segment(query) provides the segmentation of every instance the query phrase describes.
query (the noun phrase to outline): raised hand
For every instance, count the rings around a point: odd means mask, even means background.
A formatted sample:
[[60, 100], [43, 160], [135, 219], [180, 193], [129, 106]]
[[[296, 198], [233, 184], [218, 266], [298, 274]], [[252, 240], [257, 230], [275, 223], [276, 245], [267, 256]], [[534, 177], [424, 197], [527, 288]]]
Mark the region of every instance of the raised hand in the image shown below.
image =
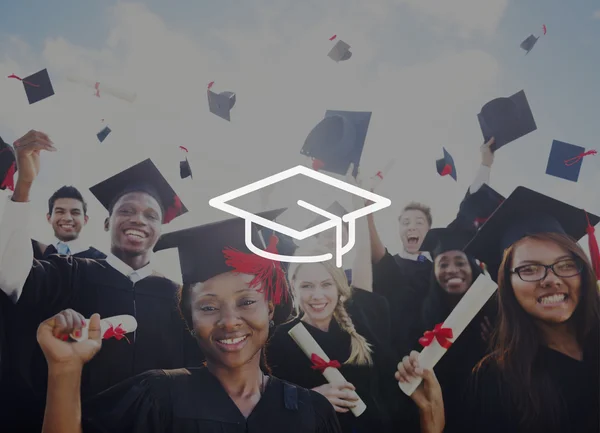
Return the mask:
[[45, 321], [38, 327], [37, 338], [48, 363], [50, 369], [63, 367], [71, 369], [81, 369], [85, 363], [89, 362], [96, 354], [100, 350], [102, 342], [101, 337], [100, 317], [97, 313], [91, 317], [88, 329], [88, 339], [80, 342], [69, 342], [69, 335], [73, 333], [77, 336], [85, 324], [85, 317], [71, 309], [67, 309]]
[[494, 161], [494, 151], [492, 151], [492, 147], [495, 142], [495, 138], [493, 137], [485, 143], [480, 147], [482, 161], [482, 165], [489, 167], [491, 167]]
[[39, 131], [31, 130], [14, 142], [14, 144], [18, 173], [17, 182], [32, 183], [36, 178], [40, 168], [40, 154], [41, 150], [52, 151], [58, 150], [54, 146], [48, 135]]
[[355, 386], [348, 382], [341, 383], [327, 384], [312, 389], [321, 394], [327, 398], [333, 406], [336, 412], [345, 413], [357, 405], [358, 397], [355, 392]]
[[442, 418], [444, 413], [442, 391], [438, 381], [432, 370], [425, 370], [420, 367], [418, 360], [419, 352], [413, 350], [409, 356], [405, 356], [402, 361], [398, 364], [398, 369], [395, 376], [398, 381], [404, 383], [409, 382], [414, 378], [421, 377], [423, 380], [417, 389], [412, 393], [411, 397], [421, 411], [436, 412], [441, 411]]

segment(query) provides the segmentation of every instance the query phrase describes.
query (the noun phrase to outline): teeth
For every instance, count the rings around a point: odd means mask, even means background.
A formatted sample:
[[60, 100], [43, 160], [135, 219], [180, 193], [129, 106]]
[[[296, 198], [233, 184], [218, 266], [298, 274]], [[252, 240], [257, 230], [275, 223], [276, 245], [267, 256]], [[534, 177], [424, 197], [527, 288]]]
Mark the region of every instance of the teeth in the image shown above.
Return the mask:
[[314, 309], [321, 309], [326, 308], [324, 307], [328, 304], [313, 304], [310, 306]]
[[145, 236], [146, 235], [142, 232], [137, 230], [131, 229], [130, 229], [125, 232], [126, 235], [136, 236], [134, 237], [144, 238]]
[[464, 281], [460, 278], [456, 277], [449, 280], [448, 281], [449, 284], [459, 284], [463, 282]]
[[248, 337], [246, 336], [242, 336], [244, 337], [240, 337], [231, 339], [226, 339], [218, 340], [221, 344], [225, 344], [230, 345], [236, 344], [246, 339]]
[[540, 298], [539, 302], [542, 304], [554, 304], [558, 303], [563, 302], [566, 298], [565, 294], [557, 294], [555, 295], [545, 296], [541, 298]]

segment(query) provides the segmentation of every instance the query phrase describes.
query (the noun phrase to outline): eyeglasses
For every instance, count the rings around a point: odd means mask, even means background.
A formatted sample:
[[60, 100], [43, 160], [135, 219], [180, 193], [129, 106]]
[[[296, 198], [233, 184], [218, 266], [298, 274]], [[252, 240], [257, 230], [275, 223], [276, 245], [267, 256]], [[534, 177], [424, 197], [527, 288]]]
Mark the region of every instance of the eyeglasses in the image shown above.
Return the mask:
[[573, 259], [564, 259], [566, 260], [561, 260], [551, 265], [535, 264], [529, 264], [517, 267], [510, 272], [513, 274], [517, 274], [522, 281], [529, 282], [536, 282], [545, 279], [550, 268], [556, 276], [566, 278], [575, 276], [581, 273], [583, 269], [583, 264], [581, 261]]

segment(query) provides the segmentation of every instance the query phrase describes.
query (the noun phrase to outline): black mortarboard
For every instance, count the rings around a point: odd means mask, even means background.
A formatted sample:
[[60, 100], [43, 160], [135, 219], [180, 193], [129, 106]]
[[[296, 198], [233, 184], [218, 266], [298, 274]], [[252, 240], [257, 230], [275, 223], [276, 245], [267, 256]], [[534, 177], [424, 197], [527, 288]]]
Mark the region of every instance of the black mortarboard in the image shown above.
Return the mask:
[[[343, 217], [345, 215], [349, 212], [338, 202], [336, 201], [324, 210], [335, 215], [339, 217]], [[310, 223], [306, 228], [310, 228], [329, 220], [328, 218], [320, 215]]]
[[440, 159], [436, 160], [436, 165], [437, 171], [440, 176], [450, 175], [456, 182], [457, 178], [457, 174], [455, 165], [452, 157], [444, 147], [443, 149], [444, 157]]
[[54, 95], [54, 91], [47, 69], [44, 69], [40, 71], [22, 79], [14, 74], [9, 77], [19, 79], [23, 84], [29, 104], [35, 103]]
[[[171, 248], [178, 248], [183, 284], [190, 284], [204, 282], [220, 274], [235, 270], [230, 264], [226, 263], [227, 259], [224, 250], [232, 249], [244, 254], [250, 254], [245, 242], [245, 220], [238, 217], [163, 234], [157, 243], [154, 250], [159, 251]], [[273, 319], [279, 323], [288, 318], [291, 311], [291, 300], [289, 296], [284, 296], [280, 305], [276, 310], [276, 315], [279, 320]], [[252, 238], [253, 245], [261, 249], [266, 249], [259, 234], [259, 226], [253, 223]], [[272, 221], [286, 209], [279, 209], [261, 213], [256, 215]], [[259, 258], [255, 254], [251, 257]]]
[[464, 230], [448, 228], [435, 228], [428, 231], [421, 247], [422, 251], [429, 251], [433, 259], [441, 254], [450, 251], [462, 251], [473, 237], [475, 231], [471, 230]]
[[546, 170], [546, 174], [575, 182], [579, 181], [578, 180], [584, 156], [591, 153], [586, 153], [585, 148], [583, 147], [555, 140], [554, 140], [552, 145]]
[[511, 142], [537, 129], [535, 121], [524, 91], [522, 90], [517, 93], [507, 98], [497, 98], [484, 105], [478, 115], [478, 119], [485, 142], [489, 141], [493, 136], [495, 139], [492, 150], [492, 152]]
[[337, 62], [344, 61], [350, 59], [353, 53], [350, 50], [350, 45], [345, 42], [339, 39], [332, 48], [328, 54], [328, 57]]
[[11, 146], [4, 142], [0, 136], [0, 190], [4, 190], [7, 188], [14, 190], [14, 180], [13, 178], [16, 171], [17, 170], [14, 152]]
[[102, 143], [107, 137], [111, 132], [111, 129], [107, 126], [97, 133], [97, 137], [100, 142]]
[[502, 195], [497, 192], [485, 183], [474, 193], [467, 192], [467, 194], [461, 203], [456, 221], [460, 220], [462, 227], [470, 229], [476, 229], [484, 224], [505, 199]]
[[357, 112], [328, 110], [323, 118], [312, 130], [307, 137], [301, 150], [301, 154], [308, 156], [319, 162], [318, 168], [332, 173], [346, 175], [350, 164], [354, 164], [354, 176], [357, 173], [371, 117], [372, 112]]
[[180, 178], [183, 179], [190, 177], [193, 179], [191, 168], [187, 158], [183, 161], [180, 161]]
[[539, 38], [532, 34], [524, 40], [520, 45], [521, 48], [526, 51], [527, 55], [532, 49], [536, 43]]
[[499, 264], [504, 250], [517, 241], [529, 235], [548, 232], [566, 234], [577, 241], [583, 237], [586, 233], [588, 218], [591, 225], [595, 226], [600, 220], [599, 216], [588, 214], [583, 210], [542, 194], [521, 186], [517, 188], [497, 209], [481, 228], [466, 248], [466, 252], [487, 264]]
[[216, 93], [209, 90], [207, 92], [208, 96], [209, 108], [210, 112], [230, 122], [230, 111], [234, 106], [236, 101], [236, 97], [235, 93], [229, 91], [225, 91], [220, 93]]
[[93, 194], [109, 212], [112, 212], [112, 208], [118, 199], [125, 194], [130, 192], [141, 191], [148, 193], [158, 201], [163, 210], [163, 223], [166, 224], [175, 218], [187, 212], [187, 208], [183, 205], [175, 192], [154, 164], [149, 158], [91, 187], [90, 190]]

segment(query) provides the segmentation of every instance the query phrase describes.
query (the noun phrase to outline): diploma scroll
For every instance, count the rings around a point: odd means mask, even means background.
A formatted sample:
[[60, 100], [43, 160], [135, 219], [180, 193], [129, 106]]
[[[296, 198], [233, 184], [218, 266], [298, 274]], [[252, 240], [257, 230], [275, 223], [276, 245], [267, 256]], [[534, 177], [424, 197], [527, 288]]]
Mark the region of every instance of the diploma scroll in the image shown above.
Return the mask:
[[[327, 362], [331, 362], [329, 358], [307, 330], [302, 323], [299, 323], [287, 332], [306, 355], [310, 359], [314, 353], [315, 354]], [[329, 383], [338, 383], [347, 382], [338, 369], [329, 367], [323, 371], [323, 375]], [[357, 394], [358, 399], [356, 407], [349, 409], [355, 417], [358, 417], [367, 409], [365, 404]]]
[[[481, 274], [472, 285], [444, 322], [442, 328], [451, 328], [453, 337], [447, 340], [454, 342], [460, 335], [497, 289], [497, 284], [487, 275]], [[433, 369], [443, 356], [447, 350], [438, 343], [437, 338], [433, 338], [430, 344], [422, 350], [418, 358], [419, 364], [422, 369]], [[422, 380], [421, 378], [414, 378], [408, 383], [403, 383], [399, 382], [399, 386], [402, 391], [409, 396], [413, 393], [420, 384]]]
[[[101, 335], [103, 339], [114, 338], [118, 340], [125, 338], [125, 334], [133, 332], [137, 329], [137, 321], [133, 316], [127, 315], [120, 315], [118, 316], [114, 316], [109, 318], [101, 319]], [[86, 319], [86, 325], [81, 330], [81, 337], [76, 337], [73, 332], [70, 336], [73, 340], [80, 341], [88, 339], [88, 330], [90, 319]]]

